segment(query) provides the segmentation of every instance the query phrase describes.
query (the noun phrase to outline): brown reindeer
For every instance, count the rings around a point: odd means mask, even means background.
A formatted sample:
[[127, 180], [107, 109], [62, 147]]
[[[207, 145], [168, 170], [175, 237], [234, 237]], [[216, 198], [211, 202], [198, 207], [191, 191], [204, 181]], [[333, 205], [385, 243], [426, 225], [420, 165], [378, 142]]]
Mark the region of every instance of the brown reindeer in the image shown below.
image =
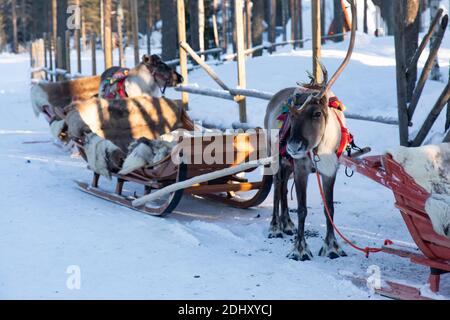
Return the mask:
[[[330, 209], [331, 216], [334, 216], [333, 192], [338, 165], [338, 158], [337, 153], [341, 145], [341, 140], [344, 138], [341, 129], [345, 127], [345, 118], [343, 112], [330, 108], [328, 101], [333, 95], [330, 89], [348, 64], [354, 49], [356, 24], [356, 10], [354, 1], [350, 0], [353, 18], [350, 44], [346, 57], [332, 78], [328, 81], [327, 72], [323, 66], [324, 81], [318, 85], [314, 78], [311, 84], [295, 88], [287, 88], [277, 93], [268, 104], [265, 120], [265, 129], [277, 129], [277, 119], [289, 98], [293, 97], [294, 103], [298, 108], [288, 104], [289, 110], [288, 120], [290, 124], [290, 132], [287, 138], [286, 150], [289, 157], [280, 157], [280, 166], [278, 171], [274, 176], [274, 196], [273, 215], [270, 227], [269, 237], [282, 237], [283, 233], [290, 235], [295, 234], [295, 226], [289, 216], [287, 196], [289, 178], [293, 173], [295, 183], [298, 207], [298, 224], [296, 240], [293, 251], [287, 256], [292, 259], [304, 261], [310, 260], [313, 256], [307, 245], [304, 234], [305, 222], [307, 211], [306, 197], [308, 176], [317, 170], [322, 177], [324, 189], [326, 206]], [[346, 255], [336, 240], [333, 227], [325, 212], [327, 220], [327, 233], [319, 255], [334, 259]]]

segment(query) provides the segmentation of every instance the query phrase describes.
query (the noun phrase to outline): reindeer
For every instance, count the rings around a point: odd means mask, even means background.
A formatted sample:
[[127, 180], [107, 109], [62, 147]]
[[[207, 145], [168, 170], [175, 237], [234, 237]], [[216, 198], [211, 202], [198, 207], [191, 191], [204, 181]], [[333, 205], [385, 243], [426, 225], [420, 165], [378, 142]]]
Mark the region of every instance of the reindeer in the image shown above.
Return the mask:
[[[287, 154], [293, 159], [291, 160], [280, 156], [280, 166], [278, 172], [274, 174], [274, 195], [273, 214], [268, 237], [282, 237], [283, 233], [290, 235], [297, 233], [294, 247], [288, 258], [302, 261], [311, 260], [313, 256], [305, 240], [305, 222], [307, 215], [307, 183], [309, 174], [318, 171], [322, 177], [324, 189], [326, 206], [329, 208], [331, 217], [334, 217], [333, 193], [338, 165], [338, 157], [336, 153], [340, 147], [343, 136], [341, 129], [345, 127], [345, 117], [343, 113], [328, 106], [328, 101], [333, 95], [330, 89], [346, 67], [351, 57], [355, 41], [356, 19], [356, 8], [353, 0], [350, 0], [353, 18], [350, 44], [346, 57], [329, 82], [326, 69], [322, 66], [324, 82], [318, 84], [315, 78], [310, 84], [294, 88], [287, 88], [277, 93], [268, 104], [265, 120], [265, 129], [277, 129], [277, 119], [289, 98], [294, 97], [294, 103], [302, 107], [297, 108], [288, 103], [289, 112], [287, 121], [290, 121], [290, 132], [287, 137], [286, 146]], [[323, 246], [318, 254], [333, 259], [347, 255], [336, 240], [332, 223], [328, 220], [326, 210], [327, 231]], [[288, 191], [288, 179], [294, 174], [298, 208], [298, 226], [297, 231], [289, 215], [287, 195]]]
[[155, 97], [159, 97], [164, 94], [167, 87], [173, 87], [183, 82], [183, 77], [179, 74], [171, 67], [162, 61], [160, 57], [156, 55], [143, 55], [142, 60], [135, 68], [129, 69], [117, 67], [111, 67], [104, 72], [101, 77], [101, 84], [99, 90], [99, 97], [104, 98], [122, 98], [149, 95]]

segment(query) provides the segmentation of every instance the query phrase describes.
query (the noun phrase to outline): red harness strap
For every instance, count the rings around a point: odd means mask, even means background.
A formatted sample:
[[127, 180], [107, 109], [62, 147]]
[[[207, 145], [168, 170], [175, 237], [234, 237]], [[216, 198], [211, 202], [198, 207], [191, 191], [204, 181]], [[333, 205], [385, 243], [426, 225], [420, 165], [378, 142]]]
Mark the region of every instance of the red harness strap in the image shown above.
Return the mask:
[[353, 137], [350, 133], [349, 131], [344, 125], [341, 118], [340, 117], [335, 110], [334, 113], [340, 125], [341, 131], [341, 138], [340, 145], [336, 153], [337, 158], [340, 158], [342, 154], [343, 154], [347, 147], [347, 146], [353, 142]]

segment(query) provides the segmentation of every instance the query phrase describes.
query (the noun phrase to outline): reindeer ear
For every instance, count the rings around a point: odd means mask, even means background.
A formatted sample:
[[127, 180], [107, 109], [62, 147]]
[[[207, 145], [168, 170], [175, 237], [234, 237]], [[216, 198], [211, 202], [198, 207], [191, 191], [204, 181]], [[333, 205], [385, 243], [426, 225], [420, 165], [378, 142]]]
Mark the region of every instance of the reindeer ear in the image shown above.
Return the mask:
[[146, 54], [144, 54], [142, 58], [142, 62], [145, 64], [151, 64], [152, 62], [152, 57]]

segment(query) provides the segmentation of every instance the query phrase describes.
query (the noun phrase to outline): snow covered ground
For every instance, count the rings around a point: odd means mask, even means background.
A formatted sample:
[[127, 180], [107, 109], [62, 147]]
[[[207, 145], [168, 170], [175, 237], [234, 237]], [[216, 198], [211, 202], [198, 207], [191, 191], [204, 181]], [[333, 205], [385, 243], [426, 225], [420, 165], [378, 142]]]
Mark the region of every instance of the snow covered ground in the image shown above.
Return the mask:
[[[393, 279], [414, 284], [424, 284], [427, 277], [427, 268], [413, 265], [407, 260], [384, 254], [372, 254], [368, 259], [348, 246], [343, 245], [349, 256], [336, 260], [317, 257], [325, 232], [325, 220], [316, 184], [311, 178], [308, 197], [307, 240], [315, 256], [311, 262], [296, 262], [286, 258], [293, 245], [293, 238], [267, 239], [272, 207], [272, 195], [258, 208], [239, 210], [205, 200], [185, 197], [174, 213], [163, 219], [151, 217], [109, 203], [83, 193], [76, 188], [74, 180], [89, 180], [91, 176], [82, 160], [71, 156], [52, 143], [46, 121], [33, 117], [29, 95], [29, 56], [0, 55], [0, 104], [0, 226], [0, 298], [75, 299], [232, 299], [380, 299], [365, 288], [355, 286], [344, 274], [353, 273], [364, 276], [371, 265], [379, 266], [382, 280]], [[387, 237], [397, 243], [415, 247], [398, 211], [394, 207], [392, 193], [362, 176], [346, 177], [341, 168], [336, 187], [336, 223], [346, 235], [362, 246], [380, 246]], [[394, 38], [374, 38], [358, 34], [356, 51], [350, 64], [333, 89], [351, 113], [396, 117]], [[311, 63], [309, 47], [294, 52], [288, 46], [273, 55], [247, 60], [248, 87], [272, 92], [305, 80]], [[372, 147], [375, 155], [399, 144], [396, 126], [350, 120], [348, 124], [359, 145]], [[238, 108], [233, 102], [191, 95], [190, 114], [193, 118], [228, 127], [238, 119]], [[419, 125], [444, 87], [444, 83], [428, 82], [414, 120]], [[323, 61], [331, 74], [345, 56], [346, 43], [328, 44], [323, 48]], [[249, 98], [248, 113], [250, 125], [262, 125], [266, 102]], [[214, 67], [227, 84], [236, 85], [236, 64], [231, 62]], [[69, 266], [76, 266], [81, 271], [81, 288], [73, 291], [66, 286]], [[215, 84], [200, 69], [189, 74], [190, 82], [215, 88]], [[446, 79], [450, 55], [450, 39], [447, 35], [440, 56], [442, 70]], [[442, 133], [443, 121], [440, 117], [431, 136], [436, 140]], [[442, 294], [450, 297], [450, 278], [443, 276]], [[86, 74], [89, 69], [87, 54], [83, 61]], [[178, 93], [171, 91], [168, 96], [179, 97]], [[295, 198], [289, 206], [295, 209]], [[129, 52], [128, 61], [133, 61]]]

